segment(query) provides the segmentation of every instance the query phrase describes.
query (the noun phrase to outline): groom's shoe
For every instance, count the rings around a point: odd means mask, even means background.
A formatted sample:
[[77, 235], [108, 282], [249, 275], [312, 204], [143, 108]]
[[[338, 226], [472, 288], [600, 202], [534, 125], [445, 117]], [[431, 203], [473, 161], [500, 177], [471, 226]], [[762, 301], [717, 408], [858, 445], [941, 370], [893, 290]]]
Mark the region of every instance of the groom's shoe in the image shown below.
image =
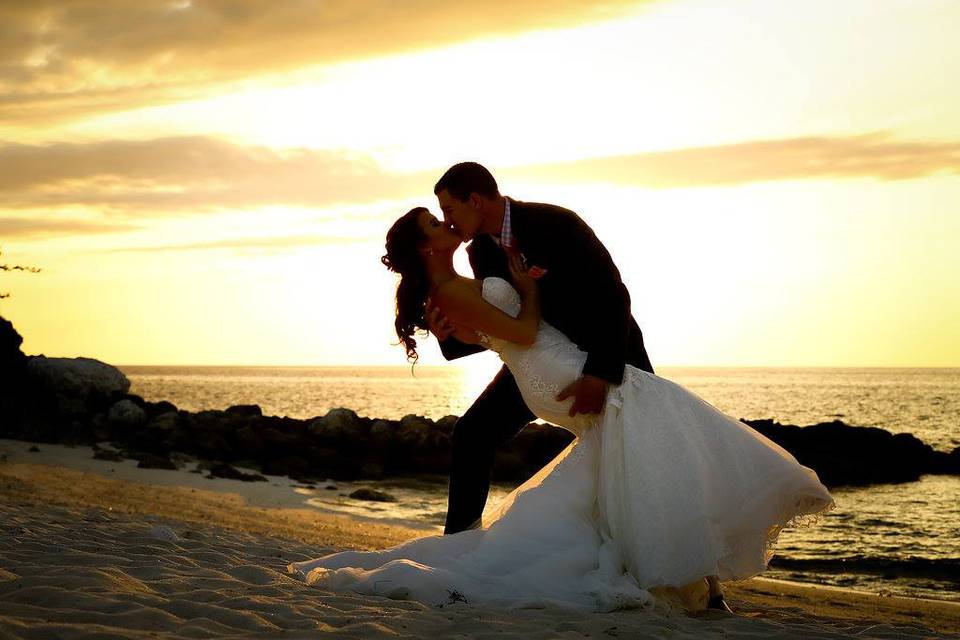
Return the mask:
[[729, 613], [733, 613], [732, 611], [725, 601], [724, 597], [721, 595], [720, 595], [709, 598], [706, 609], [712, 609], [722, 611]]

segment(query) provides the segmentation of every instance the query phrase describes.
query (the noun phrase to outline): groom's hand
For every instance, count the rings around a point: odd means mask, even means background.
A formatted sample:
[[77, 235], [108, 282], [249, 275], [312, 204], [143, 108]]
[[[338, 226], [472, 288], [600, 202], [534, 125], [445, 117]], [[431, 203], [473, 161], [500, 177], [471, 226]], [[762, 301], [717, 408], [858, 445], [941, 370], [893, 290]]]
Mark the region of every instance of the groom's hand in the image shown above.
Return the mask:
[[563, 389], [556, 397], [556, 401], [562, 401], [570, 397], [574, 397], [574, 401], [568, 413], [571, 418], [578, 413], [589, 414], [599, 413], [604, 405], [609, 384], [606, 380], [590, 375], [585, 375]]

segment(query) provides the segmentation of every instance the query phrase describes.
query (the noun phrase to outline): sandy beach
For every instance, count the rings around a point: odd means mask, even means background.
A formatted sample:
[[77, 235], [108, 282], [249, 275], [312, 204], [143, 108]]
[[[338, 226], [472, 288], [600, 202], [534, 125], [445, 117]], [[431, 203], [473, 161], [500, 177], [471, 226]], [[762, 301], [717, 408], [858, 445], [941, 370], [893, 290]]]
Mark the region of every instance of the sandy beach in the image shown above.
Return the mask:
[[135, 461], [93, 460], [91, 448], [38, 444], [39, 452], [28, 452], [31, 443], [0, 439], [0, 638], [281, 637], [316, 637], [319, 631], [331, 637], [538, 638], [703, 638], [798, 638], [911, 638], [950, 637], [960, 631], [960, 604], [891, 596], [758, 578], [727, 587], [736, 615], [711, 614], [692, 616], [655, 610], [633, 610], [593, 614], [554, 608], [501, 611], [460, 603], [435, 608], [412, 602], [332, 592], [305, 585], [286, 573], [286, 564], [346, 548], [380, 548], [428, 532], [353, 519], [298, 506], [303, 500], [286, 477], [268, 477], [268, 482], [254, 483], [208, 478], [188, 471], [137, 469]]

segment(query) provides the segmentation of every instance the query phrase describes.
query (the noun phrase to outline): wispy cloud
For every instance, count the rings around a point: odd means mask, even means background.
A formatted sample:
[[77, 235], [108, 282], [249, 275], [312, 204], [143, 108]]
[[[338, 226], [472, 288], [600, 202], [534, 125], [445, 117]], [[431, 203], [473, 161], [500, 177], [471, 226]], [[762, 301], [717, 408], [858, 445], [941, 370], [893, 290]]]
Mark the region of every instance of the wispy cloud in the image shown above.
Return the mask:
[[33, 122], [152, 104], [202, 93], [211, 84], [302, 67], [434, 47], [491, 36], [514, 34], [529, 30], [568, 26], [617, 17], [643, 4], [645, 0], [621, 0], [599, 3], [588, 0], [568, 0], [546, 3], [539, 0], [490, 0], [445, 3], [426, 0], [301, 0], [292, 3], [269, 0], [41, 0], [8, 0], [0, 5], [0, 119], [9, 122]]
[[332, 245], [340, 245], [352, 243], [361, 243], [371, 241], [374, 237], [335, 236], [316, 234], [295, 234], [282, 236], [255, 236], [232, 238], [221, 240], [204, 242], [116, 248], [110, 251], [117, 252], [155, 252], [178, 251], [211, 250], [241, 250], [245, 249], [270, 251], [275, 250]]
[[54, 217], [0, 217], [0, 237], [7, 239], [13, 238], [22, 239], [40, 237], [88, 235], [133, 231], [143, 228], [137, 225], [122, 223], [104, 222], [81, 220], [65, 220]]
[[[409, 174], [389, 173], [367, 156], [330, 151], [301, 149], [283, 150], [243, 145], [200, 136], [39, 146], [19, 145], [0, 146], [0, 210], [35, 209], [72, 205], [86, 205], [122, 218], [190, 215], [270, 205], [285, 205], [317, 208], [421, 197], [430, 204], [433, 184], [445, 167]], [[499, 177], [507, 180], [528, 178], [582, 182], [600, 181], [651, 188], [689, 188], [783, 180], [865, 178], [896, 180], [960, 173], [960, 143], [947, 141], [903, 141], [882, 133], [843, 137], [811, 137], [758, 141], [498, 169], [491, 167]]]
[[655, 188], [698, 187], [773, 181], [815, 179], [872, 178], [889, 181], [916, 178], [942, 173], [960, 174], [960, 142], [895, 140], [888, 134], [880, 132], [866, 135], [838, 137], [809, 137], [755, 141], [726, 145], [683, 149], [563, 162], [518, 168], [510, 172], [514, 176], [579, 181], [598, 181]]
[[109, 212], [141, 215], [146, 212], [163, 215], [277, 204], [317, 207], [372, 201], [432, 193], [434, 173], [388, 174], [369, 158], [358, 154], [298, 149], [279, 151], [265, 147], [240, 145], [208, 137], [196, 136], [137, 141], [111, 141], [80, 144], [58, 144], [43, 146], [17, 145], [0, 146], [0, 208], [31, 208], [64, 205], [100, 206]]

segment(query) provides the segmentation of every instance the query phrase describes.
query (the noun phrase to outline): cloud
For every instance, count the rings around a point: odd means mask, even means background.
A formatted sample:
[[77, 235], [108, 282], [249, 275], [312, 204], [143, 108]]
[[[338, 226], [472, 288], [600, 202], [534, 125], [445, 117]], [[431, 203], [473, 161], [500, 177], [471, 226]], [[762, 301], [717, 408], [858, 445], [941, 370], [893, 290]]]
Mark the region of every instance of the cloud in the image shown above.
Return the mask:
[[196, 136], [134, 141], [112, 141], [78, 144], [59, 144], [36, 146], [15, 144], [0, 146], [0, 208], [29, 208], [74, 205], [97, 206], [109, 212], [133, 215], [190, 213], [273, 204], [319, 207], [420, 195], [432, 196], [432, 186], [437, 177], [432, 173], [394, 174], [385, 172], [367, 156], [342, 152], [296, 149], [279, 151], [265, 147], [241, 145], [209, 137]]
[[111, 251], [118, 252], [156, 252], [227, 249], [232, 250], [238, 249], [273, 250], [330, 245], [335, 245], [339, 246], [350, 243], [361, 243], [378, 239], [373, 237], [333, 236], [317, 234], [292, 235], [268, 237], [256, 236], [233, 238], [216, 241], [149, 246], [116, 248]]
[[5, 239], [20, 238], [85, 235], [131, 231], [140, 229], [140, 226], [122, 223], [113, 223], [79, 220], [64, 220], [53, 218], [38, 218], [0, 217], [0, 237]]
[[5, 0], [0, 6], [0, 121], [27, 123], [137, 106], [186, 97], [184, 93], [202, 94], [211, 84], [318, 64], [366, 58], [539, 29], [569, 26], [621, 16], [650, 0], [618, 0], [600, 3], [589, 0], [494, 0], [454, 2], [427, 0], [160, 0]]
[[[33, 209], [81, 205], [122, 217], [150, 217], [197, 214], [270, 205], [281, 205], [319, 208], [421, 197], [428, 206], [433, 201], [432, 186], [445, 167], [409, 174], [389, 173], [367, 156], [343, 152], [303, 149], [277, 150], [266, 147], [242, 145], [209, 137], [198, 136], [136, 141], [111, 141], [80, 144], [26, 145], [0, 145], [0, 209]], [[863, 178], [899, 180], [945, 173], [960, 174], [960, 143], [895, 140], [885, 133], [843, 137], [812, 137], [758, 141], [498, 169], [490, 167], [502, 179], [537, 179], [570, 182], [605, 182], [650, 188], [688, 188], [784, 180]]]
[[805, 179], [874, 178], [880, 180], [899, 180], [923, 177], [941, 173], [960, 174], [960, 142], [924, 142], [891, 140], [887, 133], [872, 133], [867, 135], [834, 137], [809, 137], [756, 141], [717, 146], [692, 148], [563, 162], [518, 168], [510, 172], [512, 176], [575, 181], [596, 181], [654, 188], [680, 188]]

